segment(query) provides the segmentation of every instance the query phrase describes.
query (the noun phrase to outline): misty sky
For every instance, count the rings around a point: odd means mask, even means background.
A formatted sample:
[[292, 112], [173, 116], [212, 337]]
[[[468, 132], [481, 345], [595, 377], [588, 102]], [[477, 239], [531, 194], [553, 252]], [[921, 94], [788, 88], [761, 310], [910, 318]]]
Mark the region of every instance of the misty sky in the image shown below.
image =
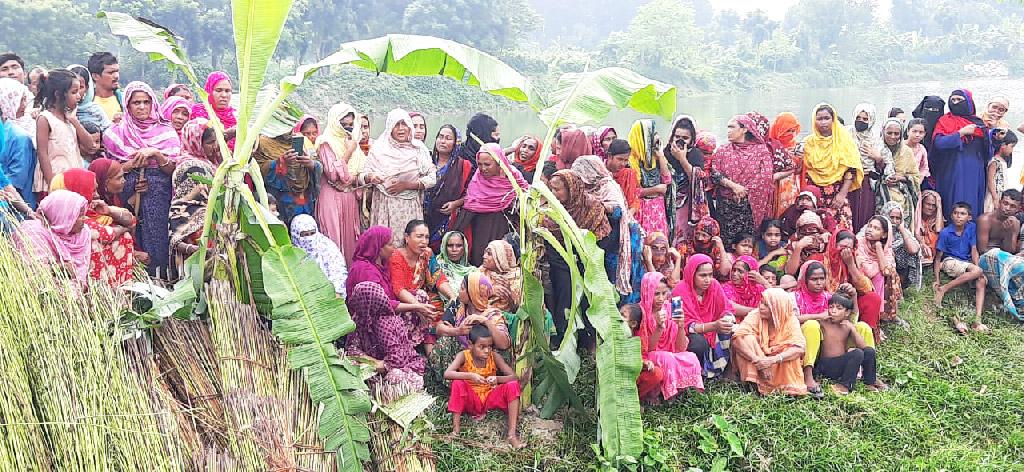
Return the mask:
[[[772, 0], [768, 1], [762, 0], [711, 0], [712, 7], [716, 10], [725, 10], [730, 9], [742, 12], [748, 12], [760, 9], [766, 12], [771, 19], [776, 20], [782, 20], [787, 9], [796, 4], [798, 0]], [[887, 13], [891, 5], [891, 1], [887, 0], [879, 0], [880, 9], [879, 14], [887, 16]]]

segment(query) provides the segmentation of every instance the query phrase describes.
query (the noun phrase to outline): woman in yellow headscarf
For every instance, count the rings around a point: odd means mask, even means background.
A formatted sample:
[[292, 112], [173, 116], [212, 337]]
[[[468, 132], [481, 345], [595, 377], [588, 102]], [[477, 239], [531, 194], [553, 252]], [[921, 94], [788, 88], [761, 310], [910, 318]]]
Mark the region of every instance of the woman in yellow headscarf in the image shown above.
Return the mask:
[[668, 219], [666, 208], [674, 208], [674, 191], [668, 192], [672, 181], [672, 172], [662, 152], [660, 140], [655, 130], [654, 120], [645, 119], [634, 122], [628, 135], [628, 140], [631, 150], [629, 165], [638, 175], [640, 186], [640, 211], [636, 218], [647, 234], [658, 232], [672, 234], [668, 225]]
[[834, 108], [830, 104], [823, 103], [814, 107], [812, 134], [804, 139], [802, 150], [798, 149], [797, 155], [803, 160], [804, 180], [806, 184], [818, 187], [822, 197], [818, 207], [824, 208], [834, 219], [839, 228], [852, 230], [852, 214], [847, 196], [849, 192], [859, 189], [864, 178], [859, 151], [853, 139], [845, 128], [839, 125]]

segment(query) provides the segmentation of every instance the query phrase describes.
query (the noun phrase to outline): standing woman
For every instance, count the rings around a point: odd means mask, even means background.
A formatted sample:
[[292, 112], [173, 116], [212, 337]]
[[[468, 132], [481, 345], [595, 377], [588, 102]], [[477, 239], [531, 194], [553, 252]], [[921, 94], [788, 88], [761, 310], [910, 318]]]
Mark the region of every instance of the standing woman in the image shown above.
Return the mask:
[[862, 103], [856, 106], [854, 112], [854, 124], [849, 130], [858, 149], [865, 178], [860, 188], [850, 192], [849, 197], [851, 208], [853, 229], [861, 228], [876, 211], [880, 202], [888, 201], [887, 190], [882, 185], [888, 178], [894, 174], [894, 167], [891, 159], [885, 160], [880, 151], [879, 133], [874, 130], [874, 125], [876, 121], [876, 111], [874, 105]]
[[173, 278], [183, 277], [184, 261], [198, 250], [208, 202], [209, 187], [192, 179], [193, 175], [212, 180], [221, 161], [220, 151], [215, 132], [206, 119], [200, 118], [189, 121], [183, 128], [182, 157], [178, 162], [172, 177], [173, 197], [171, 202], [169, 222], [171, 258], [169, 262]]
[[424, 215], [431, 232], [431, 248], [439, 253], [442, 238], [447, 232], [465, 201], [466, 188], [473, 174], [472, 163], [459, 155], [459, 137], [456, 128], [450, 124], [445, 124], [438, 130], [431, 153], [431, 159], [436, 169], [436, 185], [424, 193]]
[[[95, 95], [95, 85], [93, 81], [92, 76], [85, 66], [75, 64], [69, 66], [68, 69], [79, 77], [84, 90], [76, 111], [76, 115], [81, 123], [85, 126], [90, 123], [94, 124], [101, 132], [110, 127], [112, 123], [105, 113], [100, 105], [94, 101]], [[33, 125], [32, 134], [34, 139], [35, 130]]]
[[521, 137], [514, 149], [513, 162], [521, 171], [527, 182], [532, 182], [542, 153], [542, 149], [541, 140], [535, 136], [531, 135], [526, 135]]
[[[782, 112], [776, 117], [769, 130], [768, 137], [777, 148], [773, 160], [776, 184], [775, 216], [780, 217], [785, 210], [795, 202], [802, 185], [800, 169], [798, 167], [799, 162], [792, 157], [797, 143], [796, 138], [800, 132], [801, 127], [797, 118], [792, 112]], [[778, 153], [779, 149], [785, 153]]]
[[914, 118], [907, 122], [906, 128], [904, 136], [906, 140], [905, 144], [910, 148], [918, 167], [918, 173], [922, 183], [924, 189], [931, 175], [928, 160], [928, 151], [922, 142], [925, 137], [927, 124], [924, 119]]
[[561, 132], [559, 143], [560, 143], [560, 153], [554, 158], [557, 170], [571, 169], [575, 160], [584, 155], [592, 155], [591, 143], [584, 132], [576, 127], [572, 129], [566, 129]]
[[987, 130], [981, 119], [975, 116], [976, 110], [971, 92], [965, 88], [953, 91], [949, 98], [949, 112], [939, 118], [935, 126], [932, 153], [932, 172], [936, 179], [936, 189], [947, 206], [943, 216], [948, 220], [951, 203], [963, 201], [969, 204], [974, 211], [979, 213], [984, 207], [986, 188], [986, 165], [991, 156]]
[[460, 155], [476, 168], [476, 158], [481, 146], [477, 139], [485, 144], [490, 143], [500, 143], [500, 131], [498, 122], [489, 115], [482, 113], [477, 113], [468, 121], [465, 140], [460, 148]]
[[746, 115], [737, 115], [729, 122], [727, 135], [728, 143], [719, 147], [712, 158], [711, 169], [711, 179], [718, 189], [716, 204], [719, 220], [722, 224], [722, 240], [731, 241], [739, 234], [754, 234], [763, 219], [770, 216], [773, 209], [775, 186], [773, 178], [773, 157], [753, 119]]
[[593, 133], [591, 140], [591, 146], [593, 154], [599, 157], [603, 161], [607, 159], [608, 155], [608, 150], [612, 141], [618, 138], [617, 132], [613, 127], [607, 126], [603, 126]]
[[452, 228], [468, 235], [470, 261], [474, 266], [482, 263], [485, 249], [491, 241], [501, 239], [514, 228], [510, 221], [518, 221], [515, 215], [516, 191], [499, 164], [499, 160], [506, 167], [521, 189], [526, 190], [528, 185], [517, 168], [511, 165], [500, 146], [495, 143], [489, 143], [481, 147], [476, 157], [478, 168], [467, 186], [465, 201]]
[[425, 144], [425, 140], [427, 133], [427, 126], [425, 117], [421, 112], [415, 111], [410, 111], [409, 114], [412, 122], [413, 132], [413, 139], [421, 142]]
[[660, 232], [671, 235], [668, 225], [667, 208], [674, 208], [674, 196], [668, 187], [672, 184], [671, 170], [660, 148], [660, 141], [655, 130], [654, 120], [637, 120], [631, 127], [628, 137], [630, 149], [629, 166], [638, 174], [641, 200], [639, 213], [636, 218], [646, 233]]
[[[895, 172], [880, 182], [879, 187], [884, 186], [887, 190], [882, 194], [888, 197], [882, 201], [882, 206], [892, 201], [902, 207], [904, 215], [911, 215], [915, 214], [921, 182], [919, 163], [910, 148], [904, 144], [902, 123], [896, 118], [888, 118], [881, 127], [882, 141], [878, 149], [884, 161], [893, 163]], [[884, 211], [878, 214], [888, 216]]]
[[819, 188], [821, 199], [819, 204], [833, 220], [837, 222], [837, 226], [844, 229], [852, 229], [852, 214], [848, 197], [850, 192], [861, 187], [864, 176], [864, 172], [857, 147], [847, 130], [839, 125], [834, 108], [830, 104], [823, 103], [815, 106], [812, 118], [814, 124], [811, 135], [805, 138], [802, 155], [804, 178], [805, 184], [811, 184]]
[[423, 192], [436, 184], [435, 168], [423, 143], [413, 139], [412, 122], [407, 112], [401, 109], [395, 109], [388, 113], [384, 130], [373, 145], [363, 173], [359, 177], [362, 183], [374, 186], [370, 191], [370, 225], [390, 227], [396, 238], [402, 233], [409, 221], [423, 219]]
[[704, 170], [705, 161], [703, 152], [694, 145], [697, 134], [694, 118], [681, 114], [673, 123], [669, 141], [664, 148], [663, 152], [672, 168], [675, 191], [673, 208], [668, 208], [669, 229], [673, 231], [672, 244], [677, 247], [689, 239], [695, 225], [708, 211], [706, 200], [707, 176]]
[[160, 108], [160, 114], [163, 120], [171, 125], [178, 134], [180, 139], [185, 123], [190, 119], [192, 104], [185, 99], [178, 96], [171, 96], [164, 101]]
[[138, 219], [136, 234], [136, 245], [150, 257], [147, 269], [151, 276], [166, 277], [168, 273], [170, 240], [168, 229], [172, 192], [172, 175], [175, 169], [175, 161], [181, 153], [181, 142], [176, 131], [159, 116], [156, 95], [150, 87], [144, 83], [136, 81], [128, 84], [125, 90], [125, 108], [123, 118], [104, 132], [103, 139], [104, 146], [109, 156], [120, 163], [126, 175], [126, 184], [121, 196]]
[[316, 138], [315, 145], [323, 171], [316, 210], [316, 219], [322, 233], [334, 242], [343, 255], [346, 264], [351, 264], [360, 230], [359, 205], [356, 187], [356, 176], [349, 173], [349, 163], [354, 159], [363, 159], [362, 152], [359, 146], [360, 134], [356, 128], [359, 117], [354, 108], [344, 103], [337, 103], [328, 111], [325, 131]]
[[[237, 121], [237, 112], [230, 104], [232, 93], [232, 84], [230, 78], [224, 71], [214, 71], [208, 77], [203, 88], [208, 95], [207, 100], [224, 129], [224, 137], [230, 150], [234, 150]], [[211, 119], [203, 103], [197, 103], [192, 106], [191, 118], [204, 118]]]

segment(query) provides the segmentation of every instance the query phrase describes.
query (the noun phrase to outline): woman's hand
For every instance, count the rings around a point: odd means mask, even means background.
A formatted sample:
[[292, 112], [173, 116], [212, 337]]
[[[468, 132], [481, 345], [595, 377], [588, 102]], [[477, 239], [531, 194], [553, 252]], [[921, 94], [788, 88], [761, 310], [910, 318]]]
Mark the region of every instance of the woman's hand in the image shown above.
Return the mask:
[[482, 324], [486, 323], [487, 319], [486, 317], [480, 314], [474, 314], [468, 316], [462, 320], [461, 326], [471, 326], [475, 324]]
[[740, 202], [748, 196], [748, 192], [745, 187], [737, 183], [732, 183], [731, 189], [734, 194], [734, 198], [736, 202]]
[[110, 215], [110, 210], [108, 206], [105, 201], [97, 199], [90, 202], [90, 209], [94, 212], [101, 215]]
[[861, 153], [868, 157], [876, 162], [881, 162], [883, 159], [879, 151], [875, 148], [866, 144], [861, 144], [860, 149]]
[[669, 258], [673, 263], [674, 265], [679, 266], [682, 260], [682, 256], [676, 248], [670, 247], [668, 250]]
[[656, 325], [658, 329], [662, 329], [665, 327], [666, 315], [664, 310], [657, 310], [656, 317]]
[[449, 215], [457, 211], [461, 208], [463, 204], [463, 199], [451, 201], [446, 203], [441, 206], [440, 210], [442, 214]]
[[848, 265], [854, 262], [855, 258], [852, 248], [843, 247], [840, 251], [840, 257], [844, 263]]
[[135, 192], [138, 193], [146, 193], [148, 190], [148, 180], [139, 179], [136, 183], [135, 188]]
[[754, 361], [754, 364], [758, 370], [765, 370], [769, 369], [777, 363], [777, 356], [766, 356]]
[[846, 193], [840, 192], [834, 197], [832, 204], [832, 208], [836, 210], [840, 210], [841, 209], [848, 204], [847, 197]]
[[731, 321], [724, 319], [720, 319], [715, 322], [715, 330], [720, 334], [731, 334], [734, 325]]
[[418, 182], [409, 182], [393, 177], [385, 182], [385, 188], [388, 193], [395, 194], [408, 190], [418, 189]]
[[307, 169], [311, 171], [315, 169], [315, 163], [311, 157], [303, 154], [304, 155], [297, 155], [295, 161]]
[[977, 129], [977, 125], [973, 124], [968, 124], [959, 130], [960, 137], [964, 137], [973, 135]]

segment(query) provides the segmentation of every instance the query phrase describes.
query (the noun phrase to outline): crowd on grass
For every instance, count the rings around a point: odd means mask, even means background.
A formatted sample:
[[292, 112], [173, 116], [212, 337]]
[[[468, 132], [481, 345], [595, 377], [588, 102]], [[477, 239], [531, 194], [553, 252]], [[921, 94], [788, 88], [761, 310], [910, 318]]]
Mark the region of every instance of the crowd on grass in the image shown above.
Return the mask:
[[[1004, 118], [1010, 103], [992, 96], [980, 110], [970, 90], [956, 89], [944, 99], [927, 94], [909, 117], [898, 107], [881, 117], [873, 104], [860, 104], [847, 115], [824, 102], [812, 108], [804, 122], [788, 111], [772, 119], [754, 111], [734, 116], [723, 130], [702, 130], [691, 116], [680, 115], [662, 130], [653, 119], [639, 119], [627, 129], [562, 125], [548, 149], [533, 134], [503, 140], [497, 120], [479, 112], [464, 125], [440, 124], [421, 113], [395, 109], [386, 114], [382, 134], [370, 137], [370, 118], [344, 102], [333, 105], [324, 117], [302, 116], [289, 134], [261, 137], [253, 152], [274, 212], [290, 229], [292, 242], [317, 263], [347, 305], [357, 329], [342, 341], [347, 353], [373, 359], [382, 380], [420, 386], [430, 365], [445, 366], [456, 433], [464, 413], [476, 417], [494, 408], [508, 412], [508, 441], [521, 448], [516, 429], [520, 385], [507, 355], [517, 337], [516, 312], [523, 301], [517, 187], [546, 186], [580, 229], [593, 234], [603, 250], [606, 275], [617, 290], [620, 313], [642, 346], [643, 368], [637, 380], [640, 401], [653, 405], [714, 381], [737, 381], [761, 394], [824, 395], [818, 379], [827, 378], [836, 394], [848, 394], [859, 380], [868, 391], [888, 388], [876, 374], [877, 347], [886, 341], [884, 329], [897, 324], [903, 291], [921, 289], [923, 270], [933, 270], [935, 303], [958, 286], [975, 287], [975, 319], [952, 319], [957, 332], [988, 331], [982, 320], [983, 298], [996, 295], [1004, 312], [1024, 321], [1024, 258], [1021, 254], [1021, 194], [1006, 175], [1018, 137]], [[0, 226], [29, 255], [64, 271], [86, 291], [90, 283], [121, 287], [142, 266], [151, 278], [171, 284], [182, 276], [185, 260], [199, 249], [212, 178], [224, 160], [211, 119], [223, 125], [227, 148], [234, 149], [238, 116], [231, 104], [234, 83], [227, 73], [214, 72], [206, 79], [204, 103], [181, 83], [159, 88], [135, 80], [121, 88], [117, 57], [101, 51], [79, 66], [26, 72], [25, 62], [13, 52], [0, 55]], [[564, 337], [578, 331], [578, 348], [593, 352], [596, 339], [582, 299], [580, 325], [568, 327], [574, 268], [584, 267], [546, 243], [538, 256], [536, 274], [542, 281], [552, 349], [560, 349]], [[563, 237], [556, 220], [543, 220], [558, 242]]]

